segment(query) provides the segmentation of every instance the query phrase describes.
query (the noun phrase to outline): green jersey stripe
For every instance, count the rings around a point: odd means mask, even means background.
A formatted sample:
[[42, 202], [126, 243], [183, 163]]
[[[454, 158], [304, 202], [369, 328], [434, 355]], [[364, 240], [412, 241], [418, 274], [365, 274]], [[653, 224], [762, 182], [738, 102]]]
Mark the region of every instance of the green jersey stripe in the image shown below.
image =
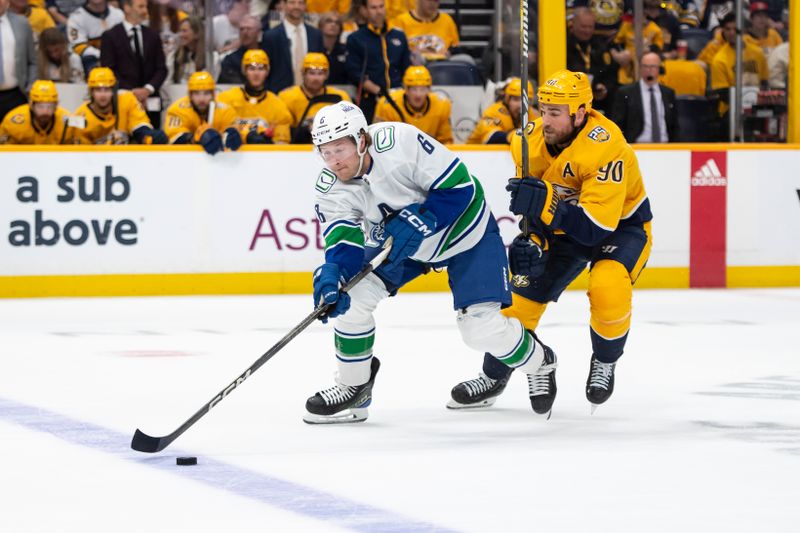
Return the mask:
[[362, 357], [371, 353], [374, 344], [375, 334], [370, 334], [360, 338], [351, 338], [345, 337], [335, 334], [335, 345], [337, 354], [344, 358]]
[[344, 242], [344, 243], [363, 247], [365, 243], [364, 235], [360, 227], [355, 227], [344, 225], [340, 225], [333, 228], [325, 237], [325, 248], [326, 250], [340, 243]]
[[471, 177], [467, 168], [462, 161], [455, 168], [451, 174], [442, 182], [435, 187], [437, 189], [449, 189], [461, 184], [466, 184], [471, 181]]
[[465, 211], [456, 221], [452, 226], [441, 250], [440, 254], [446, 252], [452, 243], [460, 239], [464, 232], [471, 228], [478, 217], [482, 215], [485, 202], [485, 195], [482, 187], [479, 181], [475, 178], [471, 177], [475, 187], [472, 200]]

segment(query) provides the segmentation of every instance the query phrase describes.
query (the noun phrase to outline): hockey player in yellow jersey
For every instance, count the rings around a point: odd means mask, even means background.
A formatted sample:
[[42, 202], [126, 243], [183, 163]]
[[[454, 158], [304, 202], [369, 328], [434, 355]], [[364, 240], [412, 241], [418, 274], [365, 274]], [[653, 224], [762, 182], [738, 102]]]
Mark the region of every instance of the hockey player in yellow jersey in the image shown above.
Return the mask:
[[[519, 78], [512, 78], [504, 89], [502, 99], [494, 103], [485, 110], [467, 141], [467, 144], [509, 144], [512, 136], [517, 129], [521, 127], [520, 123], [521, 99], [522, 93], [521, 89], [522, 85]], [[528, 81], [528, 99], [532, 102], [533, 92], [532, 85]], [[537, 110], [530, 108], [528, 117], [533, 118], [538, 116]]]
[[291, 130], [291, 143], [296, 144], [308, 144], [312, 143], [310, 131], [314, 117], [321, 108], [340, 101], [350, 101], [349, 95], [344, 91], [326, 85], [330, 69], [328, 59], [323, 53], [307, 53], [304, 59], [302, 68], [303, 74], [302, 83], [283, 90], [278, 95], [287, 107], [292, 117]]
[[237, 117], [233, 108], [214, 99], [215, 83], [213, 77], [208, 72], [200, 71], [192, 74], [188, 81], [188, 96], [179, 99], [168, 107], [165, 123], [165, 131], [171, 144], [200, 144], [207, 153], [213, 155], [225, 149], [237, 151], [243, 142], [236, 124]]
[[30, 103], [21, 105], [11, 110], [5, 117], [0, 125], [0, 144], [35, 144], [39, 145], [66, 144], [74, 144], [75, 129], [68, 125], [69, 112], [65, 109], [58, 106], [58, 94], [55, 84], [48, 80], [37, 80], [32, 86], [30, 93]]
[[127, 144], [132, 141], [142, 144], [166, 144], [166, 137], [162, 131], [153, 128], [145, 111], [133, 93], [125, 91], [116, 92], [116, 77], [111, 69], [104, 67], [96, 67], [90, 71], [87, 83], [91, 100], [82, 104], [75, 112], [73, 122], [81, 122], [77, 136], [78, 140], [81, 144]]
[[413, 125], [445, 144], [454, 142], [450, 119], [452, 106], [450, 101], [431, 92], [432, 78], [427, 68], [423, 66], [411, 66], [406, 71], [403, 78], [403, 88], [391, 91], [389, 97], [383, 96], [377, 105], [373, 122], [388, 121], [404, 122]]
[[244, 86], [230, 89], [219, 94], [218, 100], [234, 109], [237, 116], [237, 127], [248, 144], [284, 144], [290, 142], [290, 132], [291, 116], [285, 104], [273, 93], [266, 89], [265, 82], [269, 72], [269, 58], [265, 51], [260, 49], [245, 51], [242, 61], [242, 70], [246, 81]]
[[[563, 70], [555, 73], [540, 87], [538, 94], [541, 117], [526, 127], [525, 132], [529, 145], [528, 175], [510, 180], [507, 188], [511, 193], [511, 211], [526, 218], [532, 234], [517, 236], [509, 250], [509, 262], [512, 275], [513, 305], [503, 311], [507, 316], [516, 317], [531, 331], [535, 330], [548, 303], [557, 300], [562, 291], [589, 265], [590, 334], [593, 353], [585, 393], [593, 408], [608, 399], [613, 392], [615, 365], [623, 352], [631, 321], [632, 287], [647, 262], [652, 244], [650, 228], [652, 216], [636, 156], [617, 126], [592, 108], [591, 84], [585, 74]], [[489, 406], [502, 391], [510, 373], [508, 367], [487, 354], [480, 379], [456, 385], [465, 389], [481, 381], [481, 393], [466, 403], [465, 407]], [[555, 368], [528, 381], [532, 405], [536, 413], [549, 413], [556, 395]], [[520, 177], [522, 133], [514, 136], [511, 149]]]

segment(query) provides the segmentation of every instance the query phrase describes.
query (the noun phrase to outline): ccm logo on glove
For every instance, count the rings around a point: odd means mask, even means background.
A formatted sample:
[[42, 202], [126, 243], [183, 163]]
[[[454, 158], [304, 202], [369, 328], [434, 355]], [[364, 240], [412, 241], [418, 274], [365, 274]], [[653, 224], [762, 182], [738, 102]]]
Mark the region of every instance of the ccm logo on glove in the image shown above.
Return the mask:
[[404, 208], [400, 213], [399, 216], [404, 219], [412, 226], [420, 232], [426, 237], [432, 234], [433, 230], [421, 219], [414, 213]]

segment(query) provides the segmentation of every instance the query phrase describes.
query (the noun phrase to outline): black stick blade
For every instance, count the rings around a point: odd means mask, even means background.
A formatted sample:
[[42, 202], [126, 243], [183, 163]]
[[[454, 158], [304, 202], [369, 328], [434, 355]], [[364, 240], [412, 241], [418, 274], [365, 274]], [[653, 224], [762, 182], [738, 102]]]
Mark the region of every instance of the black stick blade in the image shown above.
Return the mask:
[[137, 451], [147, 453], [154, 453], [159, 452], [165, 448], [172, 441], [164, 437], [153, 437], [148, 435], [137, 429], [136, 430], [131, 443], [131, 448]]

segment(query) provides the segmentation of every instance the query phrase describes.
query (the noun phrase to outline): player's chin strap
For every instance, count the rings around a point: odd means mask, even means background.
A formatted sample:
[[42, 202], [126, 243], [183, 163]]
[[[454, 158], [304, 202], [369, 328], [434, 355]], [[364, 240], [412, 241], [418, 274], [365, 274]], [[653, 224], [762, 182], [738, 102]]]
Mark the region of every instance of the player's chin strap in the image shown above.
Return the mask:
[[[364, 159], [367, 152], [367, 144], [365, 141], [365, 147], [363, 151], [364, 152], [360, 151], [360, 139], [356, 143], [357, 149], [357, 153], [359, 156], [359, 166], [356, 172], [355, 176], [361, 176], [363, 167]], [[365, 133], [363, 129], [360, 133], [360, 137], [364, 137]]]

